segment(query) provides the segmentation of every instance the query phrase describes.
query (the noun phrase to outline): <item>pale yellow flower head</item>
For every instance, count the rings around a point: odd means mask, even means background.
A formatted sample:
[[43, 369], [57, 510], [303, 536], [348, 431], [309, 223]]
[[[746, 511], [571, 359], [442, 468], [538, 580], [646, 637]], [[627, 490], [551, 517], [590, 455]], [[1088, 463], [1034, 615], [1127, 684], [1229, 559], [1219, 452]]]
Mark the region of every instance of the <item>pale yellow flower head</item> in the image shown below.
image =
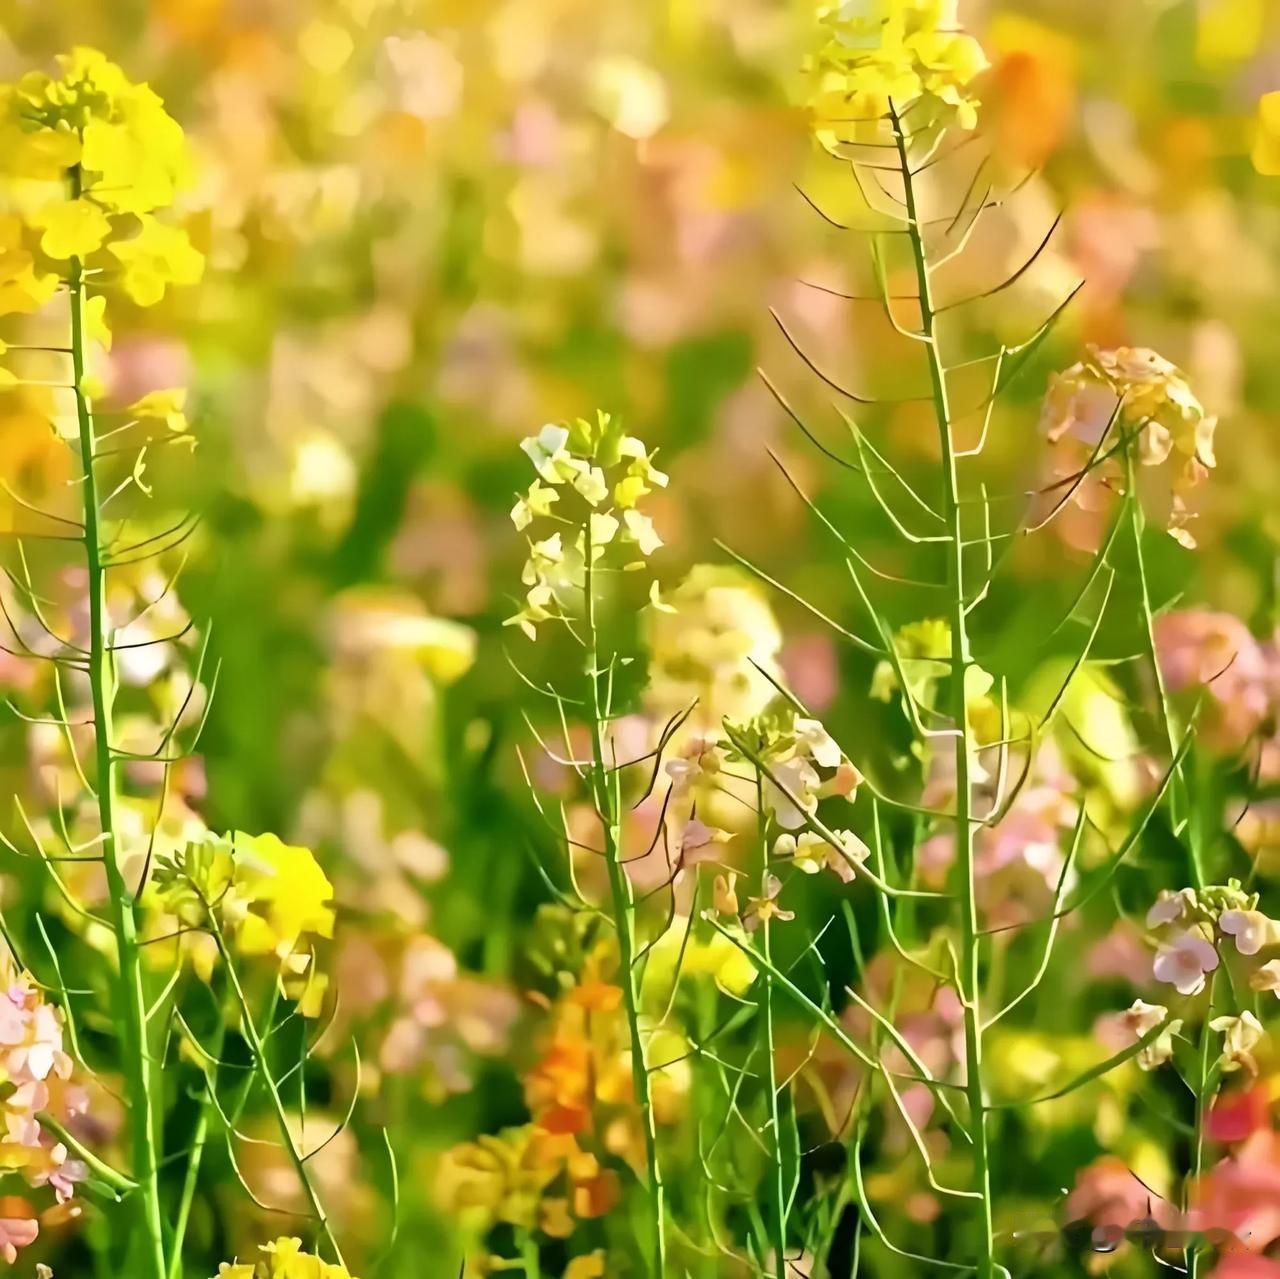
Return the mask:
[[810, 108], [819, 140], [831, 150], [844, 141], [865, 140], [893, 110], [899, 115], [922, 99], [929, 99], [929, 110], [941, 119], [971, 130], [976, 123], [978, 103], [970, 85], [989, 64], [978, 41], [957, 29], [953, 5], [937, 0], [849, 0], [818, 11], [827, 40], [807, 64], [811, 82]]
[[567, 424], [547, 424], [520, 444], [537, 476], [511, 510], [512, 523], [528, 537], [529, 553], [521, 577], [526, 590], [524, 605], [504, 623], [517, 626], [533, 640], [539, 624], [553, 620], [572, 621], [580, 612], [589, 563], [593, 572], [642, 569], [648, 556], [664, 545], [650, 518], [637, 509], [640, 501], [655, 489], [667, 486], [667, 476], [653, 465], [653, 455], [638, 438], [627, 435], [614, 417], [601, 411], [593, 421], [579, 419]]

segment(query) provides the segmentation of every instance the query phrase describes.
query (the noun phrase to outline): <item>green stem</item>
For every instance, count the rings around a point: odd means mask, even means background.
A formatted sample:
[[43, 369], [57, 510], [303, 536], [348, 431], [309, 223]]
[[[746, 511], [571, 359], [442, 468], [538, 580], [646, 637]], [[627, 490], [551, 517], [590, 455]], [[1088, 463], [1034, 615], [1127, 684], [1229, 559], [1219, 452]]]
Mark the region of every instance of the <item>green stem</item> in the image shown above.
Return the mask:
[[[192, 1133], [188, 1160], [173, 1230], [170, 1261], [169, 1279], [182, 1279], [183, 1273], [182, 1251], [198, 1181], [209, 1130], [211, 1106], [207, 1089], [202, 1094], [198, 1116]], [[225, 1036], [225, 1020], [220, 1020], [218, 1032], [211, 1050], [211, 1056], [221, 1058]], [[217, 1088], [217, 1066], [209, 1085], [210, 1089]]]
[[[1126, 495], [1135, 569], [1139, 585], [1139, 601], [1143, 623], [1144, 642], [1155, 686], [1161, 723], [1171, 760], [1175, 761], [1175, 774], [1169, 790], [1170, 822], [1177, 833], [1188, 807], [1182, 802], [1185, 778], [1181, 766], [1177, 764], [1180, 754], [1177, 730], [1166, 684], [1160, 664], [1155, 640], [1154, 621], [1143, 543], [1145, 520], [1141, 504], [1138, 497], [1132, 443], [1125, 447]], [[1188, 828], [1186, 835], [1189, 864], [1193, 885], [1198, 888], [1203, 887], [1205, 880], [1196, 831]]]
[[966, 615], [963, 524], [945, 366], [938, 345], [928, 263], [918, 213], [906, 141], [896, 109], [889, 108], [904, 187], [905, 215], [917, 280], [922, 336], [928, 359], [934, 410], [941, 448], [944, 507], [943, 512], [948, 534], [948, 582], [951, 592], [951, 713], [956, 734], [954, 748], [956, 784], [955, 838], [961, 886], [961, 955], [957, 979], [964, 1012], [966, 1075], [975, 1187], [977, 1191], [978, 1279], [993, 1279], [996, 1274], [986, 1105], [982, 1077], [982, 1022], [980, 1008], [979, 933], [975, 885], [969, 731], [967, 721], [966, 674], [971, 660]]
[[[140, 1246], [144, 1267], [139, 1279], [167, 1279], [158, 1171], [160, 1161], [156, 1101], [146, 1029], [146, 998], [138, 945], [134, 894], [125, 881], [120, 864], [115, 819], [116, 791], [113, 716], [115, 686], [107, 649], [106, 576], [101, 544], [99, 498], [94, 467], [95, 431], [91, 407], [82, 386], [85, 375], [84, 309], [85, 293], [82, 261], [73, 257], [69, 273], [71, 353], [80, 450], [90, 632], [87, 671], [93, 709], [95, 768], [98, 813], [103, 842], [102, 848], [118, 961], [116, 989], [129, 1115], [132, 1175], [138, 1186]], [[79, 176], [73, 180], [73, 194], [79, 195]]]
[[[1216, 973], [1210, 979], [1206, 1012], [1199, 1045], [1199, 1069], [1195, 1097], [1195, 1120], [1189, 1172], [1183, 1184], [1182, 1208], [1185, 1216], [1189, 1208], [1189, 1193], [1191, 1185], [1199, 1180], [1203, 1170], [1208, 1100], [1206, 1096], [1210, 1075], [1210, 1051], [1212, 1031], [1210, 1025], [1213, 1018], [1213, 1005], [1216, 986]], [[1201, 1249], [1194, 1241], [1186, 1250], [1184, 1257], [1188, 1279], [1197, 1279], [1201, 1271]]]
[[101, 1159], [58, 1121], [49, 1115], [43, 1113], [38, 1117], [41, 1127], [51, 1133], [61, 1143], [66, 1146], [76, 1158], [85, 1163], [94, 1178], [101, 1182], [120, 1199], [137, 1190], [137, 1184]]
[[237, 1009], [241, 1030], [250, 1049], [256, 1071], [271, 1100], [283, 1146], [298, 1178], [311, 1213], [318, 1223], [320, 1234], [330, 1247], [338, 1264], [345, 1265], [342, 1253], [326, 1211], [306, 1167], [306, 1160], [295, 1142], [284, 1103], [269, 1064], [264, 1044], [253, 1017], [241, 982], [221, 930], [211, 915], [211, 929], [227, 972], [229, 987]]
[[650, 1216], [650, 1273], [658, 1279], [666, 1279], [665, 1192], [658, 1155], [656, 1125], [648, 1071], [640, 1025], [640, 998], [635, 959], [635, 908], [632, 887], [621, 858], [620, 802], [617, 790], [618, 778], [616, 769], [611, 776], [605, 756], [602, 727], [612, 708], [601, 703], [591, 535], [589, 526], [584, 531], [586, 556], [585, 605], [585, 644], [592, 719], [592, 758], [591, 783], [594, 801], [603, 829], [605, 859], [610, 888], [613, 920], [618, 937], [620, 978], [631, 1043], [631, 1068], [634, 1094], [640, 1111], [644, 1139]]
[[[765, 1082], [768, 1090], [767, 1111], [772, 1135], [770, 1193], [773, 1211], [770, 1220], [776, 1279], [786, 1279], [785, 1241], [787, 1218], [787, 1198], [782, 1157], [782, 1138], [778, 1100], [779, 1095], [774, 1031], [774, 999], [773, 980], [769, 970], [773, 966], [770, 921], [766, 916], [761, 925], [761, 949], [769, 967], [761, 974], [760, 991], [762, 1052], [765, 1060]], [[762, 773], [756, 772], [756, 797], [761, 865], [759, 881], [761, 898], [767, 898], [769, 874], [767, 831]]]

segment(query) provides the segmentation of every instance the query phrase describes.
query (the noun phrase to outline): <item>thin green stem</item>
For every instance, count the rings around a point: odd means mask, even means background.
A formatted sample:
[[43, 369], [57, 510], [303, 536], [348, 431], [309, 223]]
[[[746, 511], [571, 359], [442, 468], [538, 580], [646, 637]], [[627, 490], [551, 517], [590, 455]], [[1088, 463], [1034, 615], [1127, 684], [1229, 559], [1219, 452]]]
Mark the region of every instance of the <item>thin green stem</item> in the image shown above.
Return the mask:
[[49, 1115], [41, 1113], [40, 1124], [70, 1150], [72, 1154], [86, 1165], [94, 1178], [102, 1183], [120, 1199], [139, 1189], [135, 1182], [112, 1167], [99, 1157], [58, 1121]]
[[[1209, 1107], [1210, 1054], [1212, 1030], [1210, 1024], [1213, 1019], [1213, 1005], [1216, 988], [1216, 973], [1210, 979], [1207, 1006], [1199, 1044], [1198, 1076], [1196, 1080], [1194, 1130], [1189, 1171], [1183, 1185], [1183, 1210], [1185, 1215], [1189, 1208], [1189, 1195], [1192, 1185], [1198, 1182], [1203, 1171], [1206, 1124]], [[1184, 1254], [1187, 1279], [1197, 1279], [1201, 1273], [1202, 1249], [1194, 1240]]]
[[986, 1106], [982, 1074], [982, 1020], [980, 1008], [980, 955], [974, 867], [974, 824], [972, 820], [971, 745], [967, 719], [966, 675], [971, 660], [967, 626], [963, 523], [946, 374], [938, 343], [929, 269], [904, 132], [896, 109], [891, 105], [890, 114], [904, 188], [905, 216], [917, 281], [922, 337], [928, 360], [934, 412], [940, 441], [944, 520], [947, 528], [951, 636], [950, 693], [955, 736], [955, 837], [961, 901], [961, 952], [957, 981], [964, 1012], [965, 1059], [974, 1186], [977, 1193], [978, 1279], [993, 1279], [996, 1274]]
[[210, 927], [227, 972], [229, 988], [239, 1015], [240, 1027], [251, 1052], [256, 1072], [270, 1098], [282, 1144], [298, 1178], [312, 1216], [316, 1219], [320, 1233], [331, 1249], [339, 1265], [346, 1264], [325, 1208], [306, 1166], [306, 1159], [299, 1149], [290, 1127], [288, 1114], [278, 1085], [271, 1071], [264, 1043], [251, 1012], [242, 984], [221, 930], [211, 913]]
[[[1177, 761], [1180, 757], [1177, 727], [1156, 647], [1153, 611], [1143, 543], [1145, 519], [1137, 491], [1133, 447], [1130, 443], [1125, 449], [1126, 489], [1125, 501], [1128, 509], [1128, 523], [1131, 534], [1135, 570], [1139, 586], [1139, 602], [1143, 624], [1144, 643], [1155, 687], [1160, 719], [1171, 760]], [[1180, 766], [1175, 764], [1175, 775], [1169, 790], [1169, 812], [1172, 826], [1177, 833], [1187, 819], [1188, 807], [1185, 803], [1185, 776]], [[1195, 831], [1189, 828], [1185, 832], [1192, 883], [1197, 889], [1204, 886], [1205, 878]]]
[[618, 938], [620, 979], [631, 1044], [631, 1069], [634, 1095], [641, 1115], [648, 1184], [650, 1245], [650, 1273], [657, 1279], [665, 1279], [666, 1269], [665, 1190], [658, 1153], [656, 1123], [640, 1021], [640, 995], [636, 967], [635, 897], [621, 857], [619, 770], [611, 768], [605, 754], [602, 726], [612, 715], [611, 697], [602, 703], [599, 673], [599, 653], [594, 592], [593, 550], [589, 525], [584, 532], [586, 556], [584, 637], [592, 719], [592, 763], [590, 778], [593, 800], [602, 825], [605, 860], [610, 889], [613, 921]]
[[[99, 496], [94, 468], [95, 430], [92, 411], [85, 389], [84, 277], [81, 259], [72, 258], [69, 275], [71, 353], [82, 476], [83, 524], [90, 626], [89, 652], [85, 660], [93, 711], [97, 804], [103, 855], [117, 955], [116, 1001], [122, 1044], [129, 1116], [131, 1169], [138, 1187], [139, 1239], [136, 1247], [144, 1266], [139, 1279], [166, 1279], [167, 1271], [158, 1175], [161, 1159], [156, 1112], [158, 1091], [153, 1082], [146, 1028], [147, 1001], [138, 944], [135, 897], [122, 873], [115, 821], [116, 791], [113, 714], [115, 682], [109, 659], [106, 607], [106, 574], [101, 547]], [[78, 170], [73, 178], [73, 195], [79, 196]]]
[[[772, 1135], [769, 1191], [773, 1210], [770, 1218], [775, 1279], [786, 1279], [785, 1239], [788, 1210], [782, 1155], [778, 1082], [774, 1030], [774, 994], [772, 977], [767, 967], [761, 977], [759, 989], [761, 1050], [765, 1059], [765, 1082], [767, 1090], [767, 1114]], [[756, 797], [760, 856], [759, 891], [762, 899], [769, 897], [769, 863], [763, 777], [758, 769], [756, 775]], [[761, 950], [772, 968], [771, 933], [770, 920], [766, 917], [761, 924]]]
[[[208, 1089], [202, 1092], [197, 1120], [191, 1136], [188, 1159], [172, 1235], [169, 1279], [182, 1279], [184, 1273], [182, 1256], [183, 1246], [196, 1191], [210, 1124], [211, 1104], [208, 1093], [216, 1087], [217, 1068], [215, 1064]], [[225, 1035], [225, 1021], [220, 1019], [218, 1032], [211, 1050], [211, 1057], [221, 1058]]]

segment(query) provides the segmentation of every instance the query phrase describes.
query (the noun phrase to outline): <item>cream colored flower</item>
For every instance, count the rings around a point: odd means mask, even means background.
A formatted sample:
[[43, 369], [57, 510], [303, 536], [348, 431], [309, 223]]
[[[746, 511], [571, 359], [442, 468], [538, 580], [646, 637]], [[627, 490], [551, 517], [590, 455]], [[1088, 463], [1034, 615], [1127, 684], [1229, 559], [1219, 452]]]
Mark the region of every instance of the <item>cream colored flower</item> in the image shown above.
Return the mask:
[[1183, 1025], [1180, 1020], [1168, 1021], [1168, 1011], [1164, 1006], [1148, 1004], [1138, 998], [1122, 1016], [1123, 1024], [1136, 1040], [1142, 1039], [1158, 1026], [1165, 1024], [1165, 1032], [1141, 1049], [1137, 1055], [1138, 1066], [1145, 1071], [1154, 1069], [1171, 1058], [1173, 1051], [1173, 1039]]
[[1223, 912], [1219, 918], [1219, 927], [1223, 933], [1234, 937], [1238, 952], [1245, 956], [1254, 955], [1273, 939], [1275, 924], [1264, 913], [1254, 910], [1234, 909]]
[[804, 758], [796, 757], [771, 767], [769, 776], [765, 778], [764, 797], [765, 806], [784, 830], [796, 830], [802, 827], [817, 809], [819, 777], [811, 764]]
[[795, 731], [797, 750], [806, 755], [820, 767], [837, 769], [843, 760], [843, 753], [838, 745], [818, 720], [800, 717], [795, 720]]
[[797, 835], [784, 834], [774, 842], [773, 857], [790, 859], [797, 869], [807, 874], [815, 874], [824, 869], [831, 869], [843, 882], [851, 882], [856, 874], [856, 866], [865, 861], [870, 851], [864, 841], [848, 830], [833, 831], [839, 846], [834, 846], [826, 839], [808, 830]]
[[1223, 1016], [1210, 1021], [1211, 1028], [1224, 1034], [1223, 1052], [1220, 1061], [1222, 1072], [1227, 1073], [1242, 1069], [1253, 1075], [1257, 1075], [1257, 1065], [1251, 1051], [1264, 1038], [1265, 1032], [1261, 1024], [1252, 1012], [1247, 1011], [1238, 1016]]
[[1280, 959], [1273, 959], [1263, 964], [1250, 975], [1249, 982], [1251, 989], [1261, 992], [1270, 990], [1280, 999]]

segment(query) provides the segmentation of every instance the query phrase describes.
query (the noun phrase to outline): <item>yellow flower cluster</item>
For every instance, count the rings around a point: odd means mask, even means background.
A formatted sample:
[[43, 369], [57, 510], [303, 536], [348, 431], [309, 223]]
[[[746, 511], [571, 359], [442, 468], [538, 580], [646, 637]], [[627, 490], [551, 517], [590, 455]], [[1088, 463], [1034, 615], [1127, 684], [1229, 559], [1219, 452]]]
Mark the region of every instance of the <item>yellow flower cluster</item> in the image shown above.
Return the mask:
[[1203, 480], [1216, 464], [1213, 442], [1218, 418], [1207, 414], [1181, 370], [1151, 349], [1125, 347], [1109, 350], [1089, 347], [1087, 358], [1053, 377], [1043, 406], [1041, 428], [1052, 442], [1069, 435], [1090, 447], [1101, 446], [1105, 435], [1117, 426], [1131, 431], [1138, 460], [1145, 466], [1160, 466], [1172, 457], [1182, 462], [1172, 484], [1173, 504], [1168, 531], [1182, 544], [1192, 548], [1196, 543], [1186, 527], [1185, 493]]
[[[526, 590], [525, 605], [505, 622], [520, 627], [533, 640], [539, 622], [572, 619], [585, 586], [588, 557], [594, 572], [601, 567], [642, 568], [646, 557], [663, 544], [649, 517], [637, 510], [638, 503], [656, 487], [665, 487], [668, 477], [652, 465], [652, 456], [640, 440], [625, 434], [616, 419], [601, 411], [593, 423], [581, 418], [567, 425], [545, 425], [537, 436], [526, 438], [521, 446], [535, 468], [536, 478], [512, 509], [511, 518], [517, 529], [558, 524], [569, 530], [568, 541], [559, 527], [539, 540], [529, 539], [529, 555], [521, 578]], [[606, 557], [621, 550], [622, 563], [607, 566]]]
[[811, 84], [810, 110], [819, 139], [830, 149], [875, 131], [892, 109], [900, 113], [925, 98], [940, 118], [970, 130], [976, 123], [978, 102], [971, 90], [972, 81], [989, 65], [979, 42], [958, 30], [952, 0], [873, 0], [872, 4], [845, 2], [820, 9], [819, 19], [826, 31], [826, 41], [808, 64]]
[[159, 862], [154, 879], [156, 906], [191, 930], [218, 928], [235, 951], [245, 956], [271, 955], [278, 959], [288, 992], [298, 1000], [303, 1015], [317, 1015], [326, 987], [326, 979], [315, 971], [310, 946], [314, 938], [332, 938], [334, 926], [333, 886], [308, 848], [286, 845], [273, 834], [251, 836], [238, 831], [229, 837], [210, 836]]
[[[97, 258], [106, 288], [116, 285], [139, 306], [155, 305], [170, 284], [193, 285], [203, 272], [203, 258], [182, 230], [156, 220], [155, 211], [170, 204], [189, 173], [184, 135], [150, 86], [134, 84], [97, 50], [78, 48], [58, 59], [59, 75], [31, 72], [14, 85], [0, 87], [0, 174], [11, 191], [11, 204], [22, 212], [0, 215], [0, 314], [35, 312], [51, 298], [71, 269], [65, 264]], [[104, 334], [101, 298], [94, 298], [92, 322]]]
[[301, 1239], [282, 1237], [261, 1247], [266, 1258], [256, 1263], [244, 1262], [222, 1263], [214, 1279], [354, 1279], [345, 1266], [329, 1263], [303, 1251]]

